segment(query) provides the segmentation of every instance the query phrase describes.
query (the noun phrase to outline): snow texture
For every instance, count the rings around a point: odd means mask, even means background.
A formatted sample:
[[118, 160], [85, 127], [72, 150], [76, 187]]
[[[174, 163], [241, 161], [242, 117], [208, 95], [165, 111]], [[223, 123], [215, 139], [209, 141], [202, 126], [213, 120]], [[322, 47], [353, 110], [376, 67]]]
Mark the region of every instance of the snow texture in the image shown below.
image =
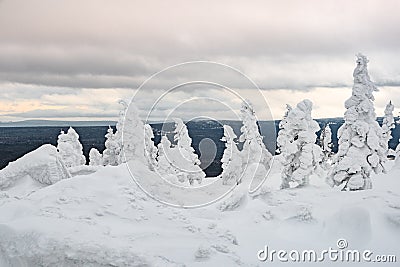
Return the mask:
[[70, 173], [72, 177], [77, 176], [83, 175], [87, 175], [93, 173], [97, 171], [102, 167], [98, 165], [97, 166], [91, 165], [79, 165], [81, 166], [77, 166], [68, 168], [68, 170]]
[[386, 149], [382, 142], [382, 130], [377, 121], [373, 102], [374, 98], [372, 93], [378, 90], [369, 78], [367, 67], [368, 60], [363, 54], [357, 54], [357, 65], [353, 73], [354, 83], [352, 91], [352, 95], [345, 103], [346, 111], [344, 115], [345, 122], [338, 130], [339, 145], [338, 152], [334, 159], [334, 163], [327, 179], [328, 184], [332, 186], [338, 186], [344, 184], [343, 190], [355, 190], [368, 189], [372, 188], [371, 175], [372, 172], [378, 173], [385, 171], [384, 166], [386, 159]]
[[[301, 189], [279, 190], [281, 180], [280, 173], [281, 165], [275, 161], [267, 182], [268, 190], [248, 199], [245, 208], [226, 207], [230, 212], [220, 212], [218, 203], [198, 209], [179, 209], [160, 204], [143, 193], [131, 179], [126, 165], [103, 167], [93, 174], [66, 179], [41, 189], [21, 199], [8, 198], [9, 191], [1, 191], [3, 197], [0, 201], [0, 265], [5, 267], [14, 266], [249, 266], [280, 265], [280, 261], [260, 262], [257, 258], [257, 252], [267, 246], [274, 250], [312, 249], [319, 252], [330, 247], [337, 249], [336, 242], [339, 238], [346, 238], [350, 249], [371, 250], [376, 254], [397, 255], [400, 229], [400, 166], [395, 166], [389, 174], [376, 175], [373, 190], [362, 191], [344, 195], [340, 190], [334, 190], [318, 179], [310, 179], [310, 186]], [[150, 179], [153, 174], [146, 166], [135, 164], [134, 174]], [[343, 262], [331, 263], [327, 261], [316, 266], [341, 266]], [[296, 262], [294, 266], [310, 266], [308, 262]], [[365, 266], [361, 263], [351, 263], [351, 266]], [[282, 266], [291, 265], [285, 261]], [[235, 204], [244, 200], [239, 198]]]
[[312, 102], [306, 99], [297, 104], [297, 106], [293, 109], [289, 106], [287, 106], [287, 110], [283, 119], [280, 124], [280, 129], [277, 140], [278, 146], [281, 153], [281, 161], [283, 165], [282, 176], [282, 181], [281, 188], [283, 189], [291, 187], [290, 183], [293, 183], [297, 186], [301, 186], [308, 185], [310, 176], [318, 169], [322, 154], [321, 148], [315, 144], [317, 136], [316, 135], [320, 128], [318, 124], [311, 116], [312, 106]]

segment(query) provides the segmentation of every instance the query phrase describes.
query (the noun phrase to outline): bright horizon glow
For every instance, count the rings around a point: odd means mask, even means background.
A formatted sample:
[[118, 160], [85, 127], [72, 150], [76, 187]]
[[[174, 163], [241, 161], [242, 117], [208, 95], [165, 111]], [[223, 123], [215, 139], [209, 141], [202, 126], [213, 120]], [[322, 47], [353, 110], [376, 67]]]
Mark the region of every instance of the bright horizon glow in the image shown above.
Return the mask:
[[[283, 89], [262, 91], [270, 106], [274, 120], [280, 120], [285, 111], [286, 103], [294, 106], [298, 103], [297, 99], [310, 99], [314, 104], [312, 113], [313, 119], [336, 118], [342, 118], [345, 111], [344, 103], [350, 96], [351, 92], [351, 88], [342, 87], [344, 88], [318, 88], [308, 91], [299, 91]], [[109, 116], [105, 117], [90, 117], [85, 116], [67, 117], [41, 117], [13, 119], [13, 118], [6, 119], [2, 118], [1, 122], [14, 122], [28, 120], [50, 120], [73, 121], [117, 121], [119, 112], [121, 107], [117, 104], [115, 108]], [[400, 94], [397, 95], [398, 87], [382, 87], [380, 91], [374, 93], [375, 101], [374, 101], [377, 117], [383, 117], [385, 106], [391, 100], [395, 105], [400, 102]], [[29, 104], [21, 103], [14, 105], [16, 113], [17, 109], [22, 114], [31, 108], [40, 106], [37, 102], [26, 102]], [[63, 110], [63, 106], [48, 106], [48, 110]], [[218, 118], [217, 113], [214, 119], [227, 120], [235, 120], [235, 118]], [[398, 107], [393, 113], [396, 118], [399, 114]], [[256, 107], [256, 111], [264, 107], [260, 105]], [[140, 116], [144, 118], [146, 115], [143, 111]], [[288, 99], [288, 102], [282, 102], [282, 99]], [[162, 121], [164, 118], [160, 118], [158, 121]], [[190, 117], [184, 119], [189, 121]], [[42, 105], [41, 108], [46, 107]]]

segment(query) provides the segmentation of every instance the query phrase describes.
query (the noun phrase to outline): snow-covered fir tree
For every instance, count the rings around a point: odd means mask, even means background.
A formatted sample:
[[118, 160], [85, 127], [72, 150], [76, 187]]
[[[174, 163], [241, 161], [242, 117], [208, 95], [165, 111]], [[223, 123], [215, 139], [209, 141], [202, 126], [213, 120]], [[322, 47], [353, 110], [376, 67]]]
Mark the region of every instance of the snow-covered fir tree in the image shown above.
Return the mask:
[[332, 140], [332, 131], [329, 123], [325, 125], [321, 132], [320, 137], [320, 142], [322, 150], [324, 154], [330, 154], [332, 151], [332, 145], [333, 147]]
[[71, 136], [72, 143], [75, 153], [76, 157], [76, 161], [77, 165], [84, 165], [86, 161], [86, 159], [84, 155], [83, 154], [83, 147], [79, 140], [79, 136], [77, 132], [71, 127], [70, 127], [67, 132], [68, 135]]
[[165, 176], [175, 176], [172, 180], [175, 179], [177, 175], [177, 173], [176, 168], [172, 165], [171, 144], [171, 143], [167, 137], [168, 136], [162, 136], [160, 142], [157, 147], [158, 148], [158, 152], [156, 169], [159, 174], [164, 178], [168, 180], [171, 180], [167, 177]]
[[120, 113], [119, 119], [117, 125], [116, 138], [121, 145], [121, 151], [120, 155], [119, 162], [120, 163], [126, 162], [134, 159], [139, 160], [146, 164], [147, 164], [147, 160], [145, 156], [144, 139], [145, 141], [144, 130], [144, 126], [143, 122], [139, 119], [139, 110], [131, 103], [129, 106], [126, 101], [121, 100], [119, 103], [123, 105], [123, 109]]
[[145, 155], [147, 159], [150, 170], [154, 170], [157, 164], [157, 159], [156, 161], [157, 155], [157, 149], [155, 145], [154, 144], [154, 134], [152, 128], [149, 124], [145, 124], [144, 126], [145, 134], [144, 147], [145, 145]]
[[72, 157], [68, 157], [74, 153], [72, 144], [70, 143], [70, 139], [68, 135], [62, 130], [61, 131], [58, 137], [57, 144], [57, 150], [60, 157], [64, 163], [66, 167], [70, 167], [74, 165]]
[[240, 152], [237, 147], [235, 140], [237, 136], [236, 135], [231, 127], [227, 125], [224, 125], [224, 135], [221, 140], [221, 141], [225, 142], [225, 149], [221, 160], [222, 164], [222, 168], [223, 170], [221, 176], [223, 180], [223, 184], [229, 184], [229, 185], [237, 183], [240, 179], [242, 167], [242, 162]]
[[256, 163], [263, 165], [265, 168], [265, 170], [269, 170], [271, 164], [272, 156], [270, 152], [266, 148], [263, 142], [263, 138], [259, 132], [256, 115], [253, 106], [248, 99], [242, 102], [240, 113], [240, 117], [244, 125], [240, 129], [242, 134], [239, 138], [239, 142], [243, 142], [243, 148], [241, 152], [242, 160], [242, 169], [246, 169], [249, 164]]
[[119, 138], [114, 134], [113, 129], [109, 127], [105, 136], [106, 138], [105, 145], [105, 149], [103, 152], [103, 165], [110, 165], [115, 166], [119, 165], [119, 162], [121, 150], [121, 146]]
[[[116, 129], [115, 133], [109, 128], [106, 137], [109, 136], [110, 141], [112, 141], [112, 146], [114, 150], [118, 152], [117, 156], [116, 165], [114, 164], [110, 164], [114, 166], [121, 164], [123, 161], [123, 155], [122, 151], [123, 141], [123, 132], [125, 117], [126, 112], [128, 108], [128, 103], [124, 100], [120, 99], [118, 102], [122, 107], [122, 108], [119, 112], [118, 120], [116, 124]], [[118, 148], [115, 147], [118, 146]], [[104, 156], [104, 151], [103, 154]]]
[[303, 186], [308, 184], [310, 175], [314, 173], [318, 169], [321, 158], [322, 151], [320, 147], [315, 144], [317, 136], [316, 133], [320, 128], [317, 122], [311, 118], [312, 104], [310, 100], [306, 99], [297, 104], [297, 105], [294, 109], [288, 108], [286, 117], [281, 125], [281, 128], [278, 134], [278, 146], [281, 152], [281, 160], [283, 165], [283, 169], [281, 174], [282, 180], [281, 189], [290, 188], [290, 182], [294, 183], [298, 186]]
[[288, 104], [286, 104], [286, 110], [284, 115], [282, 119], [279, 124], [279, 128], [277, 144], [277, 153], [279, 153], [279, 155], [282, 151], [281, 147], [285, 147], [286, 146], [286, 142], [289, 142], [290, 138], [290, 131], [285, 127], [288, 123], [287, 118], [289, 113], [293, 108]]
[[322, 149], [323, 158], [322, 159], [322, 166], [326, 171], [331, 165], [331, 157], [333, 153], [332, 150], [333, 145], [332, 142], [332, 131], [330, 127], [330, 125], [328, 122], [322, 130], [320, 136], [320, 145]]
[[[249, 100], [247, 100], [242, 102], [240, 111], [240, 115], [243, 125], [240, 130], [241, 134], [239, 140], [243, 145], [243, 147], [239, 154], [241, 159], [237, 160], [236, 153], [232, 153], [231, 159], [232, 161], [223, 172], [227, 172], [226, 177], [227, 183], [236, 182], [237, 188], [230, 194], [228, 198], [221, 203], [218, 207], [220, 210], [224, 211], [237, 209], [238, 207], [246, 205], [249, 199], [249, 190], [253, 192], [257, 189], [252, 185], [256, 185], [264, 180], [267, 175], [272, 163], [273, 158], [270, 152], [266, 148], [263, 142], [263, 138], [260, 133], [258, 128], [256, 115], [253, 107]], [[234, 137], [234, 133], [228, 127], [225, 136], [229, 136], [233, 141]], [[225, 158], [229, 161], [229, 154], [224, 154]], [[241, 160], [241, 166], [239, 168], [238, 166]], [[235, 149], [235, 148], [232, 144], [232, 148]], [[237, 174], [232, 173], [237, 171]]]
[[91, 148], [91, 150], [89, 152], [89, 165], [92, 166], [99, 166], [103, 165], [103, 161], [102, 154], [95, 148]]
[[180, 181], [189, 182], [190, 186], [196, 181], [200, 184], [205, 175], [200, 166], [201, 163], [195, 151], [191, 145], [193, 140], [190, 137], [186, 126], [181, 119], [177, 118], [173, 121], [175, 121], [174, 141], [176, 144], [172, 150], [172, 157], [173, 165], [176, 166], [178, 174], [180, 177]]
[[65, 134], [63, 130], [58, 137], [57, 148], [58, 152], [64, 163], [66, 167], [73, 167], [77, 166], [84, 165], [86, 161], [85, 157], [83, 154], [83, 149], [82, 145], [79, 140], [79, 136], [71, 126]]
[[116, 131], [114, 135], [114, 139], [118, 144], [120, 148], [120, 152], [118, 155], [118, 160], [117, 158], [118, 164], [119, 164], [123, 163], [124, 159], [123, 158], [123, 133], [125, 117], [126, 112], [128, 108], [128, 104], [125, 100], [121, 99], [118, 102], [122, 107], [121, 111], [120, 109], [118, 120], [116, 126]]
[[333, 166], [328, 176], [327, 181], [331, 186], [338, 186], [344, 184], [343, 190], [359, 190], [372, 188], [371, 175], [372, 171], [379, 173], [384, 171], [384, 163], [386, 159], [386, 151], [384, 146], [382, 146], [382, 130], [376, 119], [376, 115], [373, 103], [374, 99], [373, 92], [377, 90], [376, 86], [371, 82], [368, 72], [367, 67], [368, 60], [363, 54], [357, 54], [357, 65], [353, 73], [354, 83], [352, 90], [352, 95], [345, 103], [346, 111], [344, 115], [344, 124], [339, 128], [338, 133], [339, 142], [338, 152], [335, 157]]
[[394, 108], [394, 106], [391, 101], [386, 105], [386, 107], [384, 112], [384, 116], [382, 126], [382, 144], [380, 144], [384, 147], [388, 154], [394, 155], [394, 151], [390, 151], [389, 146], [389, 142], [392, 138], [392, 131], [395, 127], [395, 122], [393, 114]]

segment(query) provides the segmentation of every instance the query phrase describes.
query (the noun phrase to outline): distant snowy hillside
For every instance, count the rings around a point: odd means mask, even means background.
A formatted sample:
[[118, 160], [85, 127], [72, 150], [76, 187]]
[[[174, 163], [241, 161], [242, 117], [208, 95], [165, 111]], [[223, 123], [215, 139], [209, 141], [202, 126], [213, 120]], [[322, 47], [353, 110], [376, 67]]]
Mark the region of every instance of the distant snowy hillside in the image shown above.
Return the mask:
[[61, 127], [72, 126], [74, 127], [79, 126], [107, 126], [109, 125], [114, 126], [116, 125], [116, 121], [66, 121], [46, 120], [25, 120], [21, 121], [0, 122], [0, 127], [53, 127], [57, 126]]

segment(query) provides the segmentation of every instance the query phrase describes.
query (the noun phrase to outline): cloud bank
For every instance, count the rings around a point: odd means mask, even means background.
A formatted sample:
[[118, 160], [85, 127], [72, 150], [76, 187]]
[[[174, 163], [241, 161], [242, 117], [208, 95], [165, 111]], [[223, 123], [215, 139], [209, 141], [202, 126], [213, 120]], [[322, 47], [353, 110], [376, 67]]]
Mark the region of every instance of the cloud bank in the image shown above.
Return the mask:
[[[149, 76], [171, 65], [192, 60], [208, 60], [230, 65], [240, 70], [254, 80], [263, 91], [275, 116], [279, 118], [282, 114], [286, 103], [295, 103], [307, 97], [315, 102], [314, 117], [342, 116], [343, 112], [342, 100], [350, 96], [355, 53], [361, 51], [370, 58], [370, 75], [381, 89], [376, 95], [377, 112], [383, 112], [384, 106], [391, 98], [395, 105], [400, 102], [398, 95], [400, 87], [400, 20], [398, 13], [400, 2], [395, 0], [379, 1], [316, 1], [120, 1], [34, 0], [30, 1], [14, 0], [0, 1], [0, 120], [12, 120], [28, 118], [69, 118], [90, 117], [94, 119], [109, 118], [115, 111], [115, 118], [118, 113], [117, 99], [130, 97]], [[207, 70], [187, 71], [160, 80], [151, 88], [147, 88], [149, 97], [171, 84], [179, 82], [182, 78], [201, 77], [202, 71], [206, 75]], [[205, 105], [184, 111], [190, 116], [195, 116]], [[233, 85], [242, 90], [250, 89], [238, 83]], [[235, 105], [234, 100], [226, 99], [228, 105]], [[208, 93], [219, 94], [210, 88]], [[214, 114], [218, 115], [217, 111], [209, 110]]]

